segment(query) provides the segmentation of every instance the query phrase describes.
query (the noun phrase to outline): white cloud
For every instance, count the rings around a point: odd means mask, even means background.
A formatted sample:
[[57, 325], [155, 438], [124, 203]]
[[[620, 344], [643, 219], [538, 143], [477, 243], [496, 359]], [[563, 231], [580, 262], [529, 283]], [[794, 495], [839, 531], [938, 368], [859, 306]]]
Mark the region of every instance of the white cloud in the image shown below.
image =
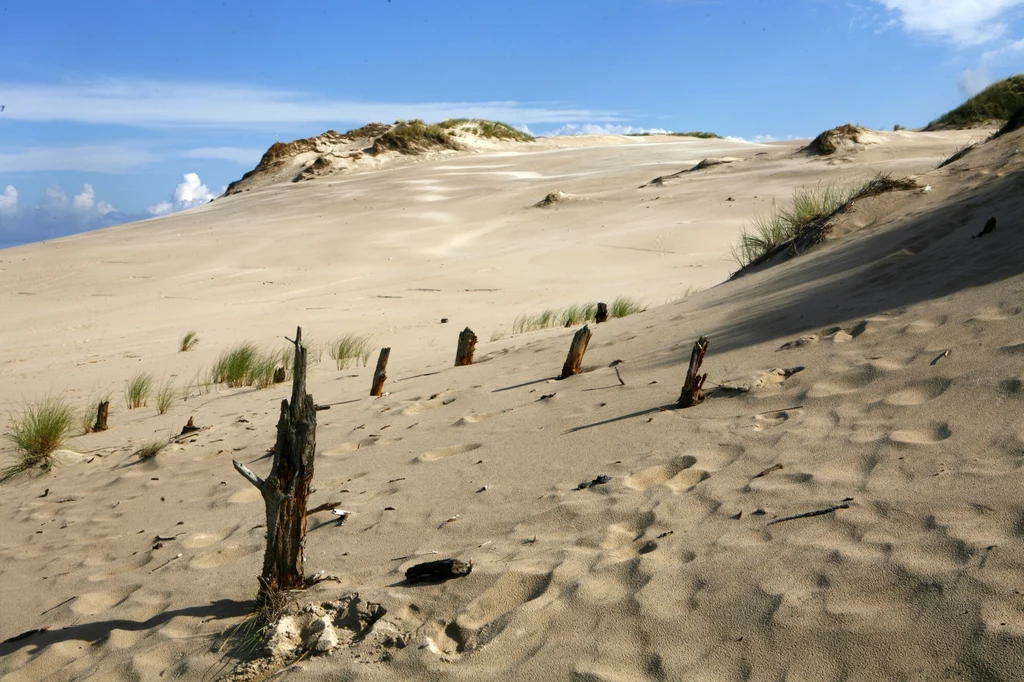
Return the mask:
[[64, 190], [58, 185], [50, 186], [36, 206], [21, 206], [18, 201], [19, 193], [15, 187], [8, 185], [0, 196], [0, 247], [47, 239], [110, 226], [134, 219], [119, 212], [106, 201], [97, 199], [94, 187], [90, 184], [85, 184], [80, 192], [69, 199]]
[[964, 69], [958, 78], [957, 85], [961, 93], [965, 99], [974, 96], [983, 90], [994, 81], [991, 73], [985, 68], [975, 70], [969, 69]]
[[189, 209], [212, 201], [216, 196], [203, 184], [197, 173], [186, 173], [175, 189], [171, 201], [163, 200], [154, 205], [147, 208], [147, 212], [154, 216], [158, 216]]
[[189, 150], [184, 155], [191, 158], [226, 160], [232, 161], [241, 165], [248, 166], [253, 166], [259, 161], [265, 151], [264, 149], [231, 147], [207, 147]]
[[1012, 11], [1024, 4], [1024, 0], [875, 0], [894, 13], [907, 32], [948, 40], [959, 46], [973, 46], [991, 42], [1005, 36]]
[[1, 195], [0, 193], [0, 213], [11, 213], [17, 210], [18, 202], [18, 192], [16, 188], [8, 184]]
[[116, 124], [143, 127], [264, 127], [270, 125], [349, 122], [390, 121], [400, 118], [419, 118], [434, 121], [455, 117], [496, 119], [514, 123], [560, 123], [568, 120], [619, 121], [622, 117], [615, 112], [590, 110], [566, 106], [521, 103], [512, 101], [411, 103], [363, 102], [327, 99], [304, 93], [228, 84], [142, 81], [109, 79], [95, 82], [55, 84], [0, 83], [6, 105], [5, 118], [27, 121], [70, 121], [99, 124]]
[[643, 128], [626, 125], [585, 123], [581, 124], [567, 124], [549, 132], [540, 134], [544, 136], [602, 135], [620, 135], [650, 133], [648, 134], [664, 134], [670, 131], [659, 128]]
[[63, 171], [74, 171], [121, 174], [130, 172], [152, 161], [154, 157], [148, 150], [134, 146], [118, 144], [101, 145], [58, 147], [9, 148], [0, 152], [0, 172]]

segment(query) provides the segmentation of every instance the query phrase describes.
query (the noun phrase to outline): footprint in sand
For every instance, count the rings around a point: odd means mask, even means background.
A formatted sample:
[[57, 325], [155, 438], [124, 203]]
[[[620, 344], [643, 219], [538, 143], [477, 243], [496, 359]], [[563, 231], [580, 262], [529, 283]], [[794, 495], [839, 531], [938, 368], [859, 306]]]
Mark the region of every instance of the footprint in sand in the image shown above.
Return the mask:
[[327, 457], [333, 457], [338, 456], [359, 450], [375, 446], [381, 446], [396, 443], [402, 440], [402, 437], [390, 438], [383, 438], [371, 436], [357, 441], [345, 442], [321, 452], [320, 454]]
[[873, 381], [877, 375], [877, 371], [873, 366], [864, 364], [836, 376], [829, 380], [815, 384], [806, 392], [805, 397], [810, 398], [821, 398], [853, 393], [863, 388]]
[[467, 605], [457, 617], [456, 621], [460, 627], [470, 630], [478, 630], [517, 608], [540, 597], [546, 592], [551, 581], [551, 573], [532, 574], [516, 573], [503, 573], [494, 584]]
[[949, 379], [937, 378], [910, 384], [907, 388], [887, 397], [884, 402], [893, 405], [906, 406], [922, 404], [938, 397], [944, 393], [952, 383]]
[[415, 462], [429, 462], [441, 460], [464, 453], [471, 452], [483, 446], [477, 442], [472, 444], [455, 445], [429, 451], [418, 456], [411, 461]]
[[1005, 320], [1020, 314], [1022, 309], [1019, 307], [989, 307], [983, 309], [977, 314], [966, 321], [969, 322], [992, 322]]
[[691, 456], [682, 456], [674, 459], [666, 464], [649, 467], [627, 477], [624, 481], [624, 485], [635, 490], [643, 491], [661, 484], [666, 484], [671, 490], [679, 490], [688, 489], [709, 477], [707, 471], [691, 469], [697, 462], [696, 458]]
[[1000, 352], [1010, 355], [1024, 355], [1024, 341], [1021, 342], [1007, 345], [1000, 347]]
[[950, 427], [947, 423], [939, 422], [935, 422], [922, 429], [896, 430], [890, 434], [890, 439], [895, 442], [908, 444], [923, 445], [936, 443], [948, 439], [952, 433]]
[[259, 552], [263, 548], [259, 545], [232, 545], [217, 550], [197, 555], [191, 559], [188, 563], [189, 568], [206, 569], [219, 567], [224, 564]]
[[910, 323], [904, 330], [905, 333], [916, 334], [920, 334], [929, 332], [945, 324], [948, 320], [948, 316], [938, 316], [936, 317], [921, 318]]
[[131, 585], [116, 589], [103, 591], [87, 592], [80, 595], [71, 605], [71, 610], [75, 613], [81, 615], [95, 615], [105, 612], [115, 605], [120, 603], [142, 587], [142, 585]]
[[801, 408], [795, 408], [788, 410], [783, 410], [768, 412], [756, 415], [754, 416], [755, 423], [753, 427], [755, 431], [763, 431], [774, 428], [783, 424], [796, 415], [800, 413]]
[[467, 415], [460, 418], [452, 425], [456, 426], [464, 426], [479, 423], [485, 421], [501, 414], [509, 410], [504, 410], [497, 412], [487, 413]]

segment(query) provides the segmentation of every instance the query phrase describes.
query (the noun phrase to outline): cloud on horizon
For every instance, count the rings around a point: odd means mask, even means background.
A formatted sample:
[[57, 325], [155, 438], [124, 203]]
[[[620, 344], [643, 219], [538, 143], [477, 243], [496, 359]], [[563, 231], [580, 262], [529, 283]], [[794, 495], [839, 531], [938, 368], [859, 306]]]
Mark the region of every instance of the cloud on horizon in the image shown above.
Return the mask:
[[171, 82], [108, 79], [99, 81], [52, 84], [0, 83], [6, 106], [4, 117], [21, 121], [72, 121], [81, 123], [122, 125], [143, 128], [258, 128], [271, 125], [350, 122], [359, 123], [414, 118], [436, 121], [454, 117], [481, 118], [507, 121], [511, 123], [559, 123], [576, 120], [607, 122], [623, 120], [618, 112], [583, 109], [567, 106], [523, 103], [511, 101], [408, 103], [363, 102], [327, 99], [304, 93], [240, 85], [199, 82]]
[[231, 161], [246, 166], [255, 166], [266, 151], [265, 149], [232, 147], [206, 147], [189, 150], [183, 155], [189, 158], [223, 160]]
[[18, 190], [12, 185], [7, 185], [0, 194], [0, 247], [7, 247], [30, 242], [44, 240], [111, 226], [141, 218], [122, 213], [105, 200], [97, 200], [94, 188], [91, 184], [84, 184], [80, 193], [69, 198], [59, 185], [51, 185], [36, 206], [21, 206]]
[[671, 131], [659, 128], [650, 128], [634, 127], [629, 125], [584, 123], [578, 124], [570, 123], [548, 132], [538, 133], [537, 135], [543, 137], [586, 135], [620, 135], [648, 133], [653, 134], [664, 134]]
[[0, 150], [0, 172], [67, 171], [75, 171], [120, 174], [128, 173], [155, 160], [155, 156], [149, 150], [137, 145], [113, 143], [58, 147], [7, 148]]
[[201, 180], [197, 173], [186, 173], [175, 189], [171, 199], [161, 201], [154, 205], [147, 208], [149, 215], [160, 216], [182, 211], [202, 205], [213, 200], [215, 196]]
[[1002, 38], [1007, 34], [1015, 10], [1024, 5], [1024, 0], [872, 0], [878, 4], [885, 6], [908, 33], [922, 35], [948, 41], [959, 47], [971, 47], [993, 42]]

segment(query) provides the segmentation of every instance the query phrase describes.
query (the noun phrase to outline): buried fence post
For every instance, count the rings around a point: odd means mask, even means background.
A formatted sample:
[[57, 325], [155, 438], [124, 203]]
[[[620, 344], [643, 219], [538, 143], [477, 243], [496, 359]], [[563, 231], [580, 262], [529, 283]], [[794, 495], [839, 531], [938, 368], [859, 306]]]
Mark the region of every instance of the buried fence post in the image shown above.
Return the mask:
[[698, 404], [704, 400], [701, 391], [708, 374], [699, 375], [699, 371], [710, 341], [702, 335], [695, 343], [691, 353], [691, 357], [686, 377], [678, 403], [679, 408], [687, 408]]
[[597, 324], [602, 323], [607, 321], [608, 317], [608, 311], [606, 303], [601, 302], [597, 304], [597, 308], [595, 318], [595, 323]]
[[381, 349], [377, 362], [373, 378], [370, 395], [374, 397], [380, 397], [383, 391], [383, 385], [387, 378], [386, 369], [390, 354], [390, 347], [386, 347]]
[[303, 551], [306, 526], [307, 506], [314, 470], [316, 411], [312, 396], [306, 393], [306, 372], [307, 350], [301, 343], [301, 328], [296, 329], [293, 380], [291, 401], [282, 400], [272, 467], [269, 476], [263, 480], [241, 463], [234, 460], [234, 468], [260, 491], [266, 506], [266, 546], [257, 602], [264, 605], [281, 591], [303, 587], [306, 583], [303, 573]]
[[584, 325], [581, 329], [576, 332], [573, 338], [567, 358], [563, 366], [559, 379], [564, 379], [579, 373], [586, 348], [592, 335], [588, 325]]
[[472, 364], [476, 344], [479, 338], [468, 326], [459, 334], [459, 338], [455, 366], [464, 366]]
[[103, 401], [98, 404], [96, 419], [91, 431], [98, 432], [105, 431], [108, 427], [107, 423], [109, 412], [109, 401]]

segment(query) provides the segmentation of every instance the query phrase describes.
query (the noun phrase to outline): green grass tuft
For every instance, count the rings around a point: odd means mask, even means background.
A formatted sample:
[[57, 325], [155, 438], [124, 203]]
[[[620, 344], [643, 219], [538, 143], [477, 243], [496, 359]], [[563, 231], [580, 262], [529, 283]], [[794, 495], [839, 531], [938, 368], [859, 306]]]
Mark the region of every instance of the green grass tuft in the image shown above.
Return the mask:
[[52, 469], [52, 453], [62, 446], [69, 438], [78, 421], [75, 410], [64, 398], [57, 396], [50, 396], [37, 403], [29, 405], [20, 416], [14, 417], [11, 424], [3, 434], [6, 439], [13, 443], [16, 449], [14, 462], [0, 470], [0, 483], [12, 479], [36, 467], [44, 473]]
[[390, 150], [408, 154], [416, 154], [434, 148], [444, 148], [456, 150], [460, 147], [447, 128], [437, 124], [427, 124], [418, 118], [410, 121], [397, 121], [395, 125], [376, 139], [374, 146], [375, 153], [384, 150]]
[[929, 123], [926, 130], [955, 129], [971, 128], [994, 121], [1007, 121], [1019, 110], [1024, 107], [1024, 74], [1018, 74], [992, 84], [979, 93], [962, 104]]
[[196, 331], [192, 330], [185, 333], [181, 338], [179, 342], [179, 352], [186, 352], [192, 349], [198, 343], [199, 339]]
[[156, 401], [158, 412], [160, 415], [167, 413], [173, 402], [176, 392], [173, 379], [169, 379], [157, 390], [156, 397]]
[[592, 301], [586, 303], [569, 305], [561, 311], [558, 321], [561, 326], [566, 327], [576, 326], [593, 319], [596, 315], [597, 303]]
[[273, 374], [281, 359], [281, 353], [263, 350], [254, 342], [243, 342], [222, 352], [218, 357], [210, 371], [210, 383], [225, 384], [230, 388], [252, 386], [258, 389], [265, 388], [273, 384]]
[[351, 334], [345, 334], [332, 342], [328, 349], [330, 357], [336, 362], [337, 369], [344, 369], [358, 360], [361, 360], [364, 367], [366, 366], [373, 350], [373, 339], [369, 336], [362, 336]]
[[147, 405], [153, 386], [153, 378], [149, 373], [143, 372], [137, 372], [128, 382], [125, 389], [125, 395], [126, 405], [128, 409], [134, 409]]
[[624, 317], [645, 311], [647, 307], [645, 303], [639, 299], [632, 297], [624, 297], [620, 296], [613, 300], [609, 308], [609, 317], [616, 318]]
[[132, 455], [141, 460], [145, 460], [152, 459], [170, 443], [170, 439], [163, 439], [161, 440], [155, 440], [147, 443], [135, 451]]

